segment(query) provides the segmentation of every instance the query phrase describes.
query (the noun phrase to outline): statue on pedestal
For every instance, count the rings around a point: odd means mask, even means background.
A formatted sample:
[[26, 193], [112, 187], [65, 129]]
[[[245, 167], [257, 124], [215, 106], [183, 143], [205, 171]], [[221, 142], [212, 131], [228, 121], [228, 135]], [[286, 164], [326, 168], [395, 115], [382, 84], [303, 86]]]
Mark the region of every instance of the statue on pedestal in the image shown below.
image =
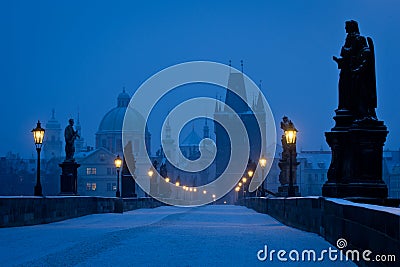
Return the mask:
[[60, 176], [61, 181], [60, 182], [60, 188], [61, 186], [60, 195], [77, 195], [77, 174], [78, 174], [77, 170], [80, 166], [80, 164], [76, 163], [74, 159], [75, 146], [74, 145], [75, 139], [80, 137], [77, 131], [75, 131], [73, 127], [74, 123], [74, 119], [69, 119], [69, 125], [65, 128], [64, 135], [66, 144], [65, 145], [65, 149], [66, 157], [63, 163], [58, 165], [62, 168], [62, 172]]
[[327, 142], [332, 151], [332, 158], [327, 175], [328, 179], [322, 188], [322, 195], [328, 197], [350, 197], [385, 198], [388, 194], [388, 189], [382, 178], [382, 160], [383, 148], [388, 132], [384, 122], [377, 119], [375, 110], [377, 106], [374, 45], [372, 39], [361, 36], [356, 20], [345, 21], [345, 27], [347, 35], [345, 42], [341, 49], [340, 57], [332, 57], [337, 63], [340, 70], [339, 85], [339, 102], [334, 119], [336, 123], [335, 127], [325, 134]]

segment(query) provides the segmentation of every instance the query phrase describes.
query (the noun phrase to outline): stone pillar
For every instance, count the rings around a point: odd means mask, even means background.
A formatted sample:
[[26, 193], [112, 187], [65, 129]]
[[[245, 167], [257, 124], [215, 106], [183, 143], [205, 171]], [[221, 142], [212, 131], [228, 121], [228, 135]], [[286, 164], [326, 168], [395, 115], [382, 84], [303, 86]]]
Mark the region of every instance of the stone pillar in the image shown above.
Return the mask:
[[61, 188], [60, 195], [77, 195], [77, 170], [80, 166], [80, 164], [79, 164], [74, 161], [65, 161], [62, 163], [58, 165], [62, 168], [62, 173], [60, 176], [61, 180], [60, 184]]
[[[290, 159], [288, 158], [281, 158], [279, 161], [278, 165], [280, 169], [279, 180], [281, 184], [278, 188], [278, 191], [277, 196], [287, 197], [288, 195], [289, 184], [290, 170]], [[300, 196], [299, 188], [296, 181], [297, 175], [297, 167], [300, 163], [297, 160], [297, 153], [293, 151], [292, 158], [292, 174], [295, 193], [296, 196]]]
[[350, 197], [385, 198], [388, 196], [388, 190], [386, 185], [382, 179], [382, 160], [383, 148], [388, 132], [386, 127], [382, 121], [372, 120], [367, 120], [361, 123], [354, 123], [349, 126], [343, 123], [346, 119], [339, 114], [335, 118], [338, 127], [333, 127], [331, 131], [325, 133], [327, 142], [332, 151], [332, 159], [327, 176], [328, 180], [323, 186], [322, 191], [322, 195], [328, 197], [335, 197], [339, 198]]

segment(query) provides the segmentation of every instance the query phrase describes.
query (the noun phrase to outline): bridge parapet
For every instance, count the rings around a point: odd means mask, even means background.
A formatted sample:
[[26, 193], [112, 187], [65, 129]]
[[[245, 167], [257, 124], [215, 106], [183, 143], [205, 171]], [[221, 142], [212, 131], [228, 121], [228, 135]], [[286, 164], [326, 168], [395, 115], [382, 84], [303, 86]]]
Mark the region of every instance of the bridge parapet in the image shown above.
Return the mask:
[[[318, 197], [295, 197], [293, 198], [249, 198], [242, 200], [239, 204], [253, 209], [259, 212], [268, 214], [286, 225], [306, 231], [317, 233], [335, 246], [338, 239], [343, 238], [347, 241], [347, 245], [346, 249], [356, 249], [361, 252], [365, 250], [370, 250], [376, 255], [395, 255], [397, 265], [400, 260], [400, 209], [396, 208], [380, 206], [368, 204], [361, 204], [341, 199]], [[360, 266], [397, 266], [392, 262], [388, 262], [384, 263], [360, 261], [356, 263]]]
[[[38, 224], [49, 223], [77, 217], [99, 213], [123, 212], [119, 208], [120, 199], [116, 198], [98, 197], [72, 196], [55, 196], [53, 197], [0, 197], [0, 227], [8, 227], [32, 225]], [[123, 211], [132, 210], [142, 208], [155, 208], [164, 204], [151, 198], [122, 198]]]

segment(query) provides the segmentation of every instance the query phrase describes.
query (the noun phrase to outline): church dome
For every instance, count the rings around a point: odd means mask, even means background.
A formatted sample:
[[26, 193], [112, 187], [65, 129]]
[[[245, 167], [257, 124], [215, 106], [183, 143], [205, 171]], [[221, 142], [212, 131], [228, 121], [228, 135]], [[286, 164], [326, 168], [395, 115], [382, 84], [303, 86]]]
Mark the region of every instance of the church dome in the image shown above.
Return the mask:
[[[99, 127], [98, 132], [121, 132], [122, 130], [125, 114], [127, 107], [115, 107], [107, 113], [106, 114], [101, 121]], [[130, 114], [130, 116], [129, 121], [139, 129], [139, 125], [141, 126], [145, 125], [145, 121], [143, 117], [140, 113], [133, 109], [129, 114]]]
[[[127, 108], [129, 104], [130, 98], [129, 94], [125, 92], [125, 88], [122, 93], [120, 93], [117, 99], [117, 106], [106, 113], [101, 121], [99, 126], [98, 133], [103, 132], [120, 132], [122, 131], [124, 119]], [[142, 115], [133, 108], [129, 114], [129, 122], [133, 125], [138, 129], [144, 125], [145, 125], [145, 121]]]
[[113, 132], [118, 131], [122, 131], [123, 122], [125, 114], [126, 108], [127, 107], [116, 107], [109, 111], [103, 118], [100, 123], [98, 131], [101, 132], [105, 132], [109, 131]]

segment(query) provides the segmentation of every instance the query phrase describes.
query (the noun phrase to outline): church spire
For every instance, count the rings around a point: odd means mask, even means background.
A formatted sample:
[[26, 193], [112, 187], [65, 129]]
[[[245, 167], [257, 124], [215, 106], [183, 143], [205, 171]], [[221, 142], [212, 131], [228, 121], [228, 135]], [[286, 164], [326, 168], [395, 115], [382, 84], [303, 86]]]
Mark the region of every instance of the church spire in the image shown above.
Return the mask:
[[[226, 90], [225, 104], [229, 106], [237, 113], [242, 113], [246, 112], [250, 109], [249, 108], [246, 102], [247, 102], [246, 90], [244, 80], [243, 73], [241, 72], [233, 72], [229, 74], [229, 75], [227, 91]], [[241, 59], [241, 65], [243, 65], [243, 61]], [[243, 71], [243, 66], [242, 69]]]
[[218, 95], [216, 95], [215, 108], [214, 114], [215, 113], [216, 113], [220, 112], [220, 108], [218, 100]]
[[265, 111], [264, 110], [264, 105], [261, 92], [259, 92], [257, 100], [257, 105], [256, 103], [255, 110], [259, 112]]
[[165, 139], [170, 139], [171, 137], [171, 127], [169, 122], [169, 118], [168, 118], [166, 123], [165, 130]]
[[210, 138], [209, 131], [209, 127], [207, 123], [207, 118], [205, 118], [205, 125], [203, 127], [203, 138]]

